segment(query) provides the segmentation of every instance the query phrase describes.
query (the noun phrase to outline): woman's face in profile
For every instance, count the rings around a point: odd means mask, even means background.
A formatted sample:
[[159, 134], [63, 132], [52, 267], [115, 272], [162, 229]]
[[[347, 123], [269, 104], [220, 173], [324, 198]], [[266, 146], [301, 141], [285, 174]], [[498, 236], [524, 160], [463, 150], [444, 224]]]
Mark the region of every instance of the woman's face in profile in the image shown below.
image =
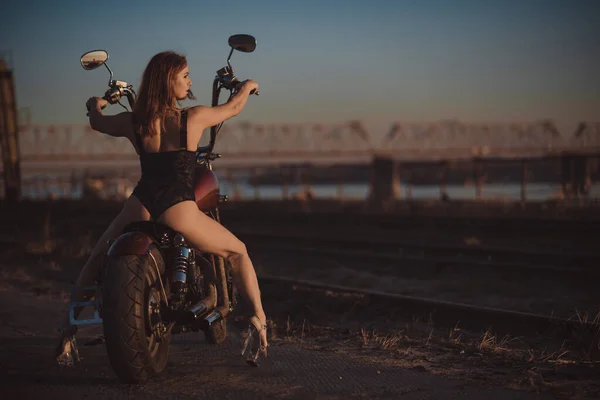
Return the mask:
[[189, 76], [189, 70], [187, 64], [182, 70], [177, 73], [174, 83], [174, 93], [177, 100], [183, 100], [187, 98], [191, 85], [192, 87], [192, 82]]

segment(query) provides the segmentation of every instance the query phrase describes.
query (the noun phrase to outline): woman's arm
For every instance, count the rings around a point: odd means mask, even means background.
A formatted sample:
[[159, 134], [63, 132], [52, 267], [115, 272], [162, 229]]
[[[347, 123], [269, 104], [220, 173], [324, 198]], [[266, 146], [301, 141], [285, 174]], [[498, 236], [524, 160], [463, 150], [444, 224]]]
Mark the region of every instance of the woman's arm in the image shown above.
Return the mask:
[[89, 119], [90, 125], [94, 130], [116, 137], [128, 137], [133, 129], [131, 112], [127, 111], [115, 115], [107, 116], [103, 116], [101, 108], [108, 103], [104, 100], [96, 97], [94, 98], [90, 98], [86, 104], [89, 109]]
[[258, 89], [258, 85], [255, 81], [250, 80], [243, 82], [238, 92], [226, 103], [214, 107], [200, 106], [191, 107], [188, 116], [188, 124], [192, 125], [197, 132], [201, 132], [205, 129], [216, 125], [230, 118], [239, 114], [245, 106], [248, 98], [251, 92]]

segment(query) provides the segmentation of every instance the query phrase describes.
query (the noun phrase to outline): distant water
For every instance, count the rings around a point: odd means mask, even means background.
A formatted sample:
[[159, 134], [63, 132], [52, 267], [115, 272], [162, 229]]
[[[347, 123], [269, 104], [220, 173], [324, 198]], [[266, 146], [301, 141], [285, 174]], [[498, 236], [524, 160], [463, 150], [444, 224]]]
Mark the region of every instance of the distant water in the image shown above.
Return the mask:
[[[520, 184], [487, 184], [482, 187], [481, 198], [516, 201], [521, 199], [521, 189]], [[284, 188], [277, 185], [263, 185], [256, 188], [248, 184], [237, 184], [237, 189], [242, 198], [254, 198], [257, 192], [260, 199], [281, 199]], [[560, 184], [532, 183], [526, 186], [526, 196], [529, 201], [544, 201], [556, 198], [560, 188]], [[440, 188], [436, 185], [412, 185], [410, 189], [410, 198], [417, 200], [440, 199]], [[369, 184], [344, 184], [342, 188], [342, 198], [355, 200], [366, 199], [369, 192]], [[475, 187], [468, 187], [456, 185], [446, 185], [446, 193], [450, 199], [461, 200], [470, 200], [476, 197]], [[339, 198], [338, 185], [312, 185], [311, 188], [316, 198]], [[234, 191], [232, 185], [228, 182], [221, 182], [221, 192], [231, 197]], [[305, 191], [303, 185], [288, 185], [288, 196]], [[399, 199], [408, 199], [408, 187], [403, 183], [400, 188]], [[590, 191], [590, 197], [600, 197], [600, 185], [593, 185]]]
[[[82, 197], [82, 187], [79, 179], [75, 179], [71, 184], [69, 175], [52, 173], [47, 175], [43, 173], [23, 177], [24, 182], [23, 196], [27, 198], [46, 198], [50, 195], [60, 198], [67, 197], [76, 199]], [[263, 199], [281, 199], [283, 194], [283, 187], [279, 185], [262, 185], [255, 187], [249, 184], [246, 176], [237, 176], [238, 181], [235, 185], [220, 176], [221, 193], [233, 198], [236, 190], [241, 199], [252, 199], [256, 197]], [[340, 187], [336, 184], [310, 185], [314, 198], [342, 198], [350, 200], [359, 200], [367, 198], [369, 191], [369, 185], [365, 183], [342, 184], [340, 193]], [[490, 183], [482, 186], [482, 198], [510, 201], [520, 201], [521, 191], [520, 184], [496, 184]], [[560, 190], [560, 184], [538, 183], [531, 182], [526, 187], [526, 200], [539, 202], [556, 198]], [[138, 176], [126, 176], [117, 180], [107, 181], [102, 191], [104, 197], [115, 197], [128, 196], [138, 180]], [[410, 198], [417, 200], [432, 200], [440, 198], [440, 189], [438, 185], [411, 185], [410, 190]], [[446, 192], [450, 200], [471, 200], [476, 198], [475, 186], [447, 185]], [[287, 192], [290, 197], [305, 191], [305, 185], [287, 185]], [[399, 199], [408, 199], [409, 189], [406, 184], [401, 184]], [[600, 184], [595, 184], [590, 191], [590, 197], [600, 198]], [[3, 185], [0, 185], [0, 195], [3, 195]], [[44, 183], [39, 183], [41, 178]]]

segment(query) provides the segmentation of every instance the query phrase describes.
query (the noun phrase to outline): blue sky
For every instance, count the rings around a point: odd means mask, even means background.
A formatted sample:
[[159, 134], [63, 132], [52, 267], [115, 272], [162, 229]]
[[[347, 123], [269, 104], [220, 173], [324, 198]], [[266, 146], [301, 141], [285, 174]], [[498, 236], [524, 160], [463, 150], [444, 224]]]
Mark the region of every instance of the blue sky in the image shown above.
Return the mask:
[[[30, 107], [33, 123], [86, 123], [84, 102], [91, 96], [105, 93], [108, 76], [106, 69], [83, 71], [78, 58], [87, 50], [102, 48], [110, 52], [109, 64], [116, 77], [138, 86], [144, 66], [155, 52], [171, 49], [187, 55], [198, 103], [208, 105], [214, 72], [226, 63], [228, 35], [248, 32], [257, 38], [257, 50], [250, 54], [235, 53], [231, 60], [239, 79], [254, 78], [260, 83], [261, 96], [252, 99], [238, 119], [260, 122], [327, 122], [353, 119], [391, 121], [432, 121], [453, 117], [468, 121], [515, 121], [550, 118], [565, 122], [600, 119], [600, 0], [509, 0], [283, 1], [238, 1], [218, 2], [190, 1], [85, 2], [77, 1], [8, 1], [0, 17], [0, 51], [11, 50], [16, 79], [17, 100], [20, 107]], [[122, 110], [116, 106], [110, 113]]]

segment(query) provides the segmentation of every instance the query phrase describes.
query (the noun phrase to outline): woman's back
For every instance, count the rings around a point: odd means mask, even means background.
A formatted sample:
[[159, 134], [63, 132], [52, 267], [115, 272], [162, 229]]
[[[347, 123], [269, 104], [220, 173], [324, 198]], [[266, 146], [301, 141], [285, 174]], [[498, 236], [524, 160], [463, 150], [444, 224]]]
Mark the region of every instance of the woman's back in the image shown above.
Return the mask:
[[[189, 138], [187, 124], [187, 115], [189, 109], [185, 108], [180, 111], [179, 115], [166, 118], [163, 125], [160, 121], [154, 121], [153, 126], [155, 132], [160, 132], [160, 134], [150, 135], [147, 134], [147, 128], [135, 123], [135, 117], [133, 114], [134, 125], [134, 129], [136, 136], [136, 148], [138, 154], [145, 153], [150, 153], [165, 152], [183, 150], [195, 151], [195, 145], [192, 143], [194, 138]], [[137, 140], [138, 136], [141, 140]], [[187, 147], [191, 144], [191, 148]]]

